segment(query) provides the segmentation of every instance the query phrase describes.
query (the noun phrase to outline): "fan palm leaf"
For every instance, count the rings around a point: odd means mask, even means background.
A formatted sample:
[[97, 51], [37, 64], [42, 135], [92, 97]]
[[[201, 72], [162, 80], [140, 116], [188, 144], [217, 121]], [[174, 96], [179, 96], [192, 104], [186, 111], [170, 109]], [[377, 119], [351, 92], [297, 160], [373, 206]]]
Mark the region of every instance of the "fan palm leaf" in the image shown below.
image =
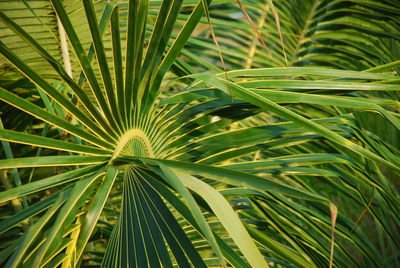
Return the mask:
[[[0, 263], [6, 267], [74, 267], [78, 266], [137, 267], [204, 267], [208, 266], [263, 267], [279, 265], [308, 267], [360, 265], [351, 260], [352, 252], [359, 254], [361, 261], [378, 265], [396, 263], [398, 255], [394, 254], [383, 260], [379, 259], [379, 251], [362, 228], [352, 231], [358, 223], [348, 214], [339, 212], [338, 221], [330, 187], [346, 195], [343, 207], [353, 201], [361, 209], [366, 205], [365, 193], [370, 191], [380, 202], [368, 207], [375, 222], [380, 224], [379, 235], [391, 236], [390, 251], [396, 252], [400, 240], [387, 215], [399, 222], [397, 190], [387, 176], [399, 175], [399, 151], [378, 136], [361, 130], [354, 111], [373, 112], [399, 132], [398, 101], [368, 94], [372, 92], [398, 92], [398, 77], [393, 74], [301, 67], [242, 69], [218, 74], [200, 73], [184, 77], [175, 87], [176, 91], [166, 91], [163, 82], [171, 68], [178, 76], [180, 67], [188, 65], [179, 55], [190, 56], [198, 67], [204, 64], [207, 53], [197, 57], [186, 45], [199, 44], [199, 37], [191, 36], [204, 15], [209, 20], [208, 1], [165, 0], [160, 2], [130, 0], [126, 2], [52, 1], [13, 3], [16, 7], [3, 5], [0, 13], [1, 29], [7, 29], [7, 37], [0, 44], [1, 55], [14, 69], [33, 83], [42, 103], [38, 104], [5, 88], [0, 88], [0, 100], [44, 122], [35, 127], [57, 129], [49, 136], [45, 131], [0, 129], [0, 136], [7, 159], [0, 160], [3, 182], [10, 182], [8, 170], [12, 171], [16, 187], [0, 192], [2, 208]], [[33, 147], [43, 148], [43, 155], [12, 155], [10, 144], [18, 144], [27, 151]], [[57, 19], [64, 30], [68, 48], [50, 50], [45, 46], [59, 44], [56, 32], [61, 31]], [[24, 4], [28, 25], [19, 22], [14, 12]], [[23, 208], [8, 206], [7, 202], [23, 198]], [[54, 35], [52, 41], [40, 40], [39, 32]], [[279, 48], [271, 52], [280, 62], [283, 54]], [[65, 67], [66, 53], [70, 59], [72, 72]], [[306, 112], [317, 106], [323, 114]], [[40, 30], [29, 26], [36, 23], [40, 24]], [[270, 122], [259, 119], [268, 114]], [[12, 46], [20, 43], [21, 52]], [[377, 4], [369, 9], [381, 10]], [[278, 34], [276, 45], [282, 41]], [[302, 108], [292, 104], [306, 104]]]

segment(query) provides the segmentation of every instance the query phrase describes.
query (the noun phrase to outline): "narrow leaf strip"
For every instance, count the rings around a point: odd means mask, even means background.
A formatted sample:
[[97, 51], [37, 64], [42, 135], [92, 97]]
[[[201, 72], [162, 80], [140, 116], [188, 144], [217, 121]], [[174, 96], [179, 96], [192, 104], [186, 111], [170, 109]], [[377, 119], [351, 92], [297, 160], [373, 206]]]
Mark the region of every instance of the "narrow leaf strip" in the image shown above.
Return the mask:
[[0, 41], [0, 53], [14, 66], [25, 76], [41, 89], [50, 97], [57, 103], [66, 109], [70, 113], [76, 117], [79, 121], [94, 132], [98, 134], [103, 136], [110, 141], [112, 141], [112, 139], [107, 133], [102, 130], [88, 117], [58, 91], [54, 88], [45, 80], [41, 76], [35, 72], [29, 67], [16, 55], [10, 50]]
[[175, 171], [171, 169], [167, 166], [163, 164], [159, 164], [164, 174], [164, 179], [181, 194], [185, 201], [187, 202], [188, 206], [197, 222], [202, 230], [204, 234], [220, 261], [221, 265], [226, 266], [225, 259], [224, 261], [223, 255], [218, 245], [210, 227], [207, 222], [202, 213], [201, 210], [193, 197], [184, 185], [181, 178], [177, 175]]
[[[98, 24], [99, 30], [101, 35], [103, 35], [106, 29], [107, 24], [110, 20], [112, 12], [119, 6], [112, 2], [107, 2], [103, 10], [100, 20]], [[93, 43], [92, 43], [89, 48], [89, 53], [88, 51], [87, 57], [90, 63], [91, 63], [94, 58], [95, 54], [95, 52]], [[79, 79], [77, 83], [80, 86], [82, 86], [85, 80], [85, 76], [84, 72], [81, 72]]]
[[[143, 88], [147, 89], [148, 83], [148, 78], [155, 67], [159, 65], [159, 62], [166, 47], [178, 15], [183, 1], [181, 0], [164, 0], [157, 16], [156, 23], [153, 30], [146, 53], [141, 72], [142, 74], [142, 79], [140, 88], [142, 91], [138, 93], [143, 95]], [[148, 94], [146, 94], [149, 91], [146, 90], [145, 95], [146, 98]]]
[[40, 119], [50, 124], [58, 127], [89, 142], [90, 143], [95, 144], [101, 147], [111, 149], [115, 147], [112, 144], [101, 139], [89, 133], [89, 132], [79, 128], [64, 120], [48, 112], [36, 105], [16, 95], [9, 92], [3, 88], [0, 87], [0, 99], [19, 109]]
[[5, 232], [11, 228], [32, 217], [41, 212], [45, 210], [53, 204], [57, 198], [59, 194], [58, 195], [57, 193], [52, 195], [45, 199], [39, 201], [32, 205], [28, 208], [22, 210], [10, 217], [0, 222], [0, 234], [4, 233]]
[[[389, 79], [396, 79], [397, 77], [393, 75], [387, 74], [372, 73], [366, 72], [361, 72], [349, 70], [343, 70], [322, 68], [308, 67], [277, 67], [273, 68], [267, 68], [247, 69], [228, 71], [227, 73], [229, 78], [240, 77], [250, 77], [255, 76], [255, 77], [292, 76], [311, 76], [334, 77], [339, 78], [362, 79], [380, 80]], [[224, 72], [217, 75], [220, 76], [224, 76]]]
[[8, 141], [18, 143], [47, 148], [64, 151], [81, 153], [93, 155], [111, 155], [112, 150], [106, 150], [90, 146], [77, 144], [53, 139], [29, 134], [10, 130], [0, 129], [0, 140]]
[[227, 86], [225, 81], [209, 74], [202, 74], [201, 77], [203, 79], [208, 83], [226, 92], [227, 93], [231, 87], [236, 98], [237, 97], [247, 101], [264, 109], [275, 113], [302, 126], [303, 126], [316, 133], [336, 143], [349, 149], [358, 154], [383, 165], [389, 167], [398, 172], [400, 172], [400, 167], [386, 160], [372, 152], [362, 147], [326, 128], [286, 108], [279, 105], [256, 93], [246, 89], [234, 83], [229, 82], [229, 88]]
[[[167, 210], [169, 213], [169, 209], [165, 206], [156, 208], [152, 206], [152, 199], [146, 193], [147, 191], [143, 189], [141, 183], [137, 180], [137, 184], [138, 192], [140, 192], [139, 198], [141, 198], [140, 202], [142, 205], [144, 214], [147, 220], [149, 229], [151, 230], [150, 233], [157, 251], [158, 258], [155, 258], [158, 262], [154, 265], [158, 267], [161, 262], [162, 267], [169, 268], [173, 267], [171, 258], [169, 254], [165, 242], [169, 243], [168, 241], [167, 235], [163, 236], [163, 233], [165, 233], [166, 225], [163, 221], [163, 219], [158, 218], [157, 211], [162, 210]], [[184, 257], [184, 254], [181, 250], [180, 257]], [[170, 248], [175, 257], [176, 256], [171, 246]], [[183, 232], [183, 236], [186, 237], [184, 233]], [[139, 177], [141, 175], [138, 173]]]
[[89, 175], [94, 172], [98, 170], [102, 167], [99, 165], [91, 166], [71, 171], [60, 174], [43, 179], [17, 187], [11, 189], [0, 193], [0, 203], [6, 202], [15, 198], [27, 195], [36, 192], [40, 191], [78, 179], [86, 175]]
[[[201, 229], [193, 217], [188, 208], [173, 192], [162, 183], [155, 180], [147, 180], [147, 183], [157, 191], [161, 195], [192, 225], [199, 233], [203, 234]], [[234, 267], [238, 267], [249, 268], [249, 265], [242, 259], [240, 255], [224, 242], [224, 240], [215, 235], [217, 242], [221, 249], [225, 257], [230, 263], [234, 265]], [[160, 213], [164, 211], [160, 210]]]
[[57, 242], [57, 238], [63, 237], [65, 230], [62, 229], [67, 218], [71, 218], [70, 214], [76, 207], [91, 191], [89, 191], [90, 187], [100, 176], [104, 174], [101, 170], [95, 174], [87, 178], [81, 180], [77, 182], [72, 190], [67, 202], [66, 202], [58, 212], [57, 217], [49, 232], [46, 236], [46, 239], [44, 243], [40, 248], [37, 254], [34, 259], [32, 266], [35, 267], [40, 267], [42, 261], [46, 255], [46, 253], [50, 252], [55, 249], [50, 247]]
[[[273, 192], [278, 192], [282, 194], [304, 199], [317, 201], [325, 203], [329, 201], [326, 198], [310, 192], [285, 185], [268, 178], [259, 177], [255, 175], [247, 173], [229, 169], [201, 164], [171, 160], [151, 159], [141, 159], [144, 163], [160, 165], [161, 164], [165, 165], [178, 171], [193, 175], [199, 175], [228, 184], [256, 189], [260, 189]], [[132, 162], [127, 158], [120, 158], [119, 161], [127, 161]]]
[[126, 38], [126, 47], [125, 64], [125, 68], [124, 99], [125, 103], [124, 105], [126, 117], [129, 119], [129, 112], [131, 108], [132, 103], [133, 91], [133, 86], [135, 74], [134, 72], [136, 60], [135, 50], [136, 52], [139, 44], [139, 40], [137, 40], [137, 24], [138, 18], [137, 14], [138, 10], [138, 0], [129, 0], [128, 5], [128, 22]]
[[19, 267], [19, 265], [23, 260], [24, 255], [32, 244], [36, 239], [42, 232], [42, 230], [47, 223], [56, 213], [60, 208], [64, 202], [68, 199], [68, 195], [70, 192], [70, 190], [66, 191], [63, 191], [59, 196], [54, 205], [32, 226], [30, 228], [27, 233], [23, 236], [22, 240], [18, 244], [17, 249], [7, 262], [6, 267], [13, 268]]
[[[149, 99], [148, 103], [152, 103], [155, 99], [159, 92], [162, 79], [166, 73], [172, 65], [187, 42], [191, 34], [200, 20], [204, 13], [203, 4], [201, 0], [196, 6], [192, 12], [189, 18], [178, 35], [159, 66], [156, 70], [156, 73], [153, 77], [148, 98]], [[206, 2], [209, 4], [210, 0]]]
[[[7, 159], [14, 159], [14, 155], [11, 149], [10, 145], [8, 141], [1, 140], [1, 138], [0, 138], [3, 149]], [[20, 186], [22, 185], [20, 175], [17, 169], [15, 168], [13, 168], [10, 170], [13, 177], [14, 178], [15, 186]], [[22, 204], [24, 208], [28, 208], [28, 204], [26, 199], [25, 196], [22, 200]], [[3, 131], [4, 131], [4, 127], [0, 116], [0, 132]], [[19, 204], [15, 207], [17, 211], [20, 208], [19, 203], [20, 205], [20, 200], [15, 200], [16, 204]]]
[[[329, 96], [313, 94], [308, 94], [292, 92], [268, 90], [248, 89], [270, 100], [275, 102], [286, 103], [306, 103], [322, 105], [332, 105], [342, 107], [357, 109], [370, 110], [378, 112], [381, 114], [395, 126], [400, 130], [400, 120], [395, 117], [387, 111], [377, 104], [371, 103], [369, 98], [355, 98], [347, 97]], [[393, 105], [400, 107], [400, 103], [396, 102], [393, 102]]]
[[128, 125], [126, 117], [125, 107], [124, 82], [123, 73], [121, 45], [120, 30], [119, 13], [119, 9], [117, 5], [113, 11], [111, 17], [111, 24], [110, 22], [111, 32], [112, 48], [113, 56], [114, 76], [115, 80], [116, 94], [117, 104], [121, 118], [123, 124]]
[[316, 89], [325, 90], [339, 90], [362, 91], [398, 91], [400, 87], [399, 85], [384, 84], [382, 83], [378, 84], [366, 83], [344, 82], [324, 81], [315, 81], [293, 80], [254, 80], [256, 81], [239, 82], [236, 84], [246, 88], [254, 88], [258, 87], [265, 88], [291, 89], [302, 90], [312, 90]]
[[[150, 208], [153, 212], [156, 222], [170, 247], [178, 263], [184, 263], [183, 259], [185, 252], [192, 263], [196, 267], [205, 267], [204, 261], [200, 256], [188, 238], [182, 228], [176, 220], [171, 212], [159, 195], [152, 187], [145, 182], [142, 182], [143, 192], [147, 197], [148, 204]], [[174, 194], [167, 189], [168, 193]], [[164, 197], [164, 194], [159, 193]], [[149, 180], [153, 180], [151, 177]]]
[[177, 173], [184, 185], [201, 196], [211, 208], [220, 222], [221, 222], [252, 267], [257, 268], [264, 268], [269, 266], [263, 257], [236, 213], [235, 213], [230, 205], [222, 195], [206, 183], [189, 175], [182, 173]]
[[75, 155], [73, 156], [48, 156], [32, 157], [20, 158], [12, 159], [0, 160], [0, 169], [16, 168], [31, 167], [60, 166], [81, 165], [86, 165], [97, 164], [106, 162], [110, 158], [98, 156], [83, 156]]
[[84, 73], [92, 91], [98, 103], [100, 108], [106, 116], [107, 120], [112, 127], [111, 130], [113, 131], [118, 129], [115, 123], [115, 118], [113, 118], [110, 108], [109, 103], [107, 103], [106, 99], [101, 89], [94, 72], [78, 37], [64, 7], [62, 2], [54, 0], [51, 1], [56, 12], [63, 25], [77, 57]]
[[107, 56], [106, 58], [105, 50], [101, 36], [100, 30], [98, 25], [93, 3], [92, 1], [83, 1], [83, 3], [88, 21], [88, 23], [93, 41], [94, 47], [96, 53], [96, 57], [98, 61], [98, 65], [100, 69], [104, 87], [105, 89], [107, 101], [110, 105], [111, 111], [113, 114], [114, 118], [120, 122], [119, 117], [117, 106], [115, 93], [112, 82], [111, 78], [111, 74], [108, 65]]
[[96, 191], [96, 194], [88, 209], [87, 213], [83, 217], [81, 225], [81, 231], [76, 245], [77, 251], [76, 259], [79, 260], [82, 255], [86, 245], [92, 233], [103, 210], [105, 204], [108, 198], [118, 173], [118, 169], [112, 166], [109, 166], [104, 180], [100, 186]]

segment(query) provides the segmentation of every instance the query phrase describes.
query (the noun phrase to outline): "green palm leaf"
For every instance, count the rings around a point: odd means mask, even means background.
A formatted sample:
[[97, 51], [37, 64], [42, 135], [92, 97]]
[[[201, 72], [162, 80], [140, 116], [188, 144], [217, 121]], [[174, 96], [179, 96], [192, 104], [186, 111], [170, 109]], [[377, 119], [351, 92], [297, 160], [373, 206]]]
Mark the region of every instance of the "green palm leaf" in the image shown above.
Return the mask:
[[[383, 267], [398, 265], [400, 239], [398, 229], [400, 204], [396, 179], [399, 174], [400, 151], [395, 145], [400, 132], [398, 89], [398, 75], [384, 71], [398, 68], [398, 59], [391, 49], [398, 46], [398, 3], [371, 1], [243, 1], [240, 5], [225, 1], [135, 0], [115, 2], [99, 1], [13, 1], [0, 5], [0, 29], [6, 33], [0, 44], [1, 66], [5, 79], [0, 81], [0, 97], [6, 129], [0, 128], [0, 139], [7, 155], [0, 162], [0, 180], [3, 186], [0, 196], [0, 265], [6, 267], [131, 267], [283, 267], [361, 266], [367, 264]], [[24, 128], [13, 127], [9, 109], [16, 109], [35, 118]], [[210, 22], [215, 26], [216, 38], [207, 38], [210, 30], [201, 26]], [[250, 25], [235, 12], [244, 10], [256, 25]], [[378, 117], [376, 130], [364, 119], [371, 114]], [[269, 52], [260, 45], [255, 30], [265, 37]], [[221, 51], [226, 60], [226, 66], [218, 66]], [[20, 81], [22, 76], [31, 81], [28, 86]], [[291, 66], [315, 65], [313, 67], [285, 67], [286, 62]], [[372, 232], [376, 237], [368, 237], [372, 225], [377, 226]], [[390, 133], [378, 130], [389, 126]], [[237, 69], [221, 73], [227, 67]], [[338, 207], [338, 217], [331, 209]], [[386, 18], [381, 25], [375, 21]], [[211, 44], [221, 38], [216, 47]], [[10, 177], [15, 177], [15, 188]]]

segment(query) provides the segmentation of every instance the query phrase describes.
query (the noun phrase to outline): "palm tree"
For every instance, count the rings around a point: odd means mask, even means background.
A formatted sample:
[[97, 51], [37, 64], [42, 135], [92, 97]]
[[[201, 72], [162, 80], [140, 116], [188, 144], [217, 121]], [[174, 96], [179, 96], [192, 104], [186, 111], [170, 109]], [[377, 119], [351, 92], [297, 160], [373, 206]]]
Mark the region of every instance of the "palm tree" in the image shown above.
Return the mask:
[[400, 5], [398, 1], [250, 1], [237, 2], [164, 0], [96, 1], [10, 1], [0, 3], [2, 71], [0, 93], [2, 116], [0, 135], [2, 141], [1, 180], [0, 264], [5, 267], [191, 267], [333, 267], [399, 267], [399, 241], [400, 205], [397, 179], [400, 172], [398, 78], [399, 24], [397, 18]]

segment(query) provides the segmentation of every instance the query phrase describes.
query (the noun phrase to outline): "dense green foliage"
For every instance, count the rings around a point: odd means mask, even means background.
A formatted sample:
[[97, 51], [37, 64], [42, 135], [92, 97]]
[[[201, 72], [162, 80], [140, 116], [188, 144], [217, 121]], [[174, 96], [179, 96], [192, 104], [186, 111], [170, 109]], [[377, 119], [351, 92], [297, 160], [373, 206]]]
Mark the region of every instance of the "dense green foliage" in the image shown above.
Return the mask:
[[148, 1], [6, 0], [0, 2], [0, 117], [0, 267], [357, 267], [400, 267], [400, 93], [399, 71], [400, 63], [400, 2], [396, 0], [259, 0], [238, 1], [176, 0]]

